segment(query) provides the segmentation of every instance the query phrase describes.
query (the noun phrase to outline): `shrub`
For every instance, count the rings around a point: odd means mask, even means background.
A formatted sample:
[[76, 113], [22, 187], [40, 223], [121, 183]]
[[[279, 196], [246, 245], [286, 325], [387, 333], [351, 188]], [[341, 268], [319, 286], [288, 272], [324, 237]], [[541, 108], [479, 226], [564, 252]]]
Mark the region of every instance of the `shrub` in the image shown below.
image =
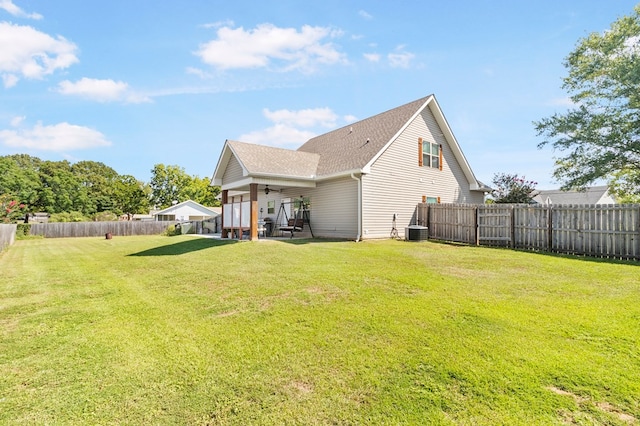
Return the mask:
[[67, 212], [57, 213], [52, 214], [48, 222], [79, 222], [90, 221], [90, 218], [86, 217], [82, 212], [74, 211]]
[[167, 227], [163, 235], [167, 236], [171, 236], [180, 235], [180, 233], [178, 229], [176, 229], [176, 226], [172, 224]]
[[17, 224], [16, 234], [16, 238], [18, 238], [25, 237], [30, 235], [30, 232], [31, 224], [25, 223], [21, 223]]
[[97, 213], [93, 216], [93, 220], [96, 221], [100, 222], [105, 221], [116, 221], [118, 220], [118, 216], [114, 213], [110, 211], [105, 211]]

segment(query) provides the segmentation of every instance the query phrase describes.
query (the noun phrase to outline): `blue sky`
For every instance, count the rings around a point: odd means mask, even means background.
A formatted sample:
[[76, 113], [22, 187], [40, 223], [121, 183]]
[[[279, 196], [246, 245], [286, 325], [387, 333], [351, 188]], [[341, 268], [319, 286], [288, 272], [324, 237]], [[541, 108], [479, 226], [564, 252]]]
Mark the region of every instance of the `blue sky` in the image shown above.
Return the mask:
[[619, 0], [457, 1], [272, 1], [234, 2], [206, 0], [171, 1], [165, 0], [104, 1], [64, 0], [0, 0], [0, 155], [26, 153], [46, 160], [101, 161], [121, 174], [131, 174], [147, 182], [154, 164], [177, 165], [193, 176], [210, 177], [226, 138], [294, 149], [313, 136], [434, 93], [477, 178], [488, 184], [495, 173], [516, 173], [537, 182], [540, 190], [559, 186], [552, 178], [554, 152], [539, 148], [532, 122], [571, 107], [562, 88], [563, 60], [582, 36], [606, 30], [615, 19], [631, 13], [636, 1]]

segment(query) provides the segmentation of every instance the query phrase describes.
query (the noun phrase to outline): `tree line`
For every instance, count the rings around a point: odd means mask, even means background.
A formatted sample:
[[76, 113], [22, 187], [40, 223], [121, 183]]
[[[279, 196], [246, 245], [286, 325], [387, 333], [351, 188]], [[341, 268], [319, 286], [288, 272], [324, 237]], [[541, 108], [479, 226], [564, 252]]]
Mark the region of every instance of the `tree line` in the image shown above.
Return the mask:
[[67, 161], [49, 161], [25, 154], [0, 156], [0, 221], [8, 222], [15, 221], [29, 212], [47, 212], [57, 221], [112, 220], [123, 215], [131, 216], [138, 213], [148, 213], [151, 208], [163, 209], [173, 204], [191, 199], [205, 206], [215, 206], [220, 204], [216, 198], [220, 191], [219, 187], [210, 186], [209, 179], [187, 174], [183, 168], [175, 165], [156, 164], [151, 171], [152, 177], [150, 182], [143, 182], [130, 175], [121, 175], [112, 168], [100, 162], [90, 161], [81, 161], [74, 163]]

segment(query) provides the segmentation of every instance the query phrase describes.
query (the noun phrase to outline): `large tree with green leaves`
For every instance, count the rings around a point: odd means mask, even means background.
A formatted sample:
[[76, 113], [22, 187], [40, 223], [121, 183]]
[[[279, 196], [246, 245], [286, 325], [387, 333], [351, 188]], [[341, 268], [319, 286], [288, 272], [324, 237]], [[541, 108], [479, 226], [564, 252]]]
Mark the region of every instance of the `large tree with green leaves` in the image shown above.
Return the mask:
[[113, 190], [113, 195], [114, 211], [120, 214], [126, 214], [130, 220], [132, 215], [138, 213], [149, 213], [149, 195], [150, 191], [144, 183], [137, 180], [134, 176], [128, 175], [122, 175], [116, 181]]
[[0, 194], [9, 194], [14, 198], [30, 206], [34, 205], [38, 199], [41, 186], [39, 171], [41, 160], [37, 158], [24, 154], [13, 155], [0, 157]]
[[71, 163], [65, 160], [61, 161], [43, 161], [40, 166], [39, 170], [40, 182], [41, 185], [38, 199], [34, 206], [36, 211], [45, 211], [51, 213], [58, 213], [75, 211], [84, 213], [84, 212], [93, 208], [88, 192], [86, 187], [82, 185], [81, 180], [73, 173]]
[[156, 208], [163, 209], [169, 207], [175, 202], [179, 202], [186, 201], [189, 197], [185, 193], [185, 189], [191, 184], [191, 177], [185, 172], [184, 168], [174, 165], [155, 164], [152, 170], [152, 175], [150, 183], [151, 193], [151, 202]]
[[619, 187], [640, 191], [640, 110], [640, 4], [631, 15], [622, 17], [613, 23], [610, 29], [602, 33], [593, 33], [579, 41], [574, 51], [569, 54], [564, 63], [569, 73], [564, 79], [563, 88], [569, 92], [574, 107], [565, 113], [559, 113], [534, 123], [538, 134], [546, 139], [538, 147], [550, 145], [562, 155], [556, 159], [554, 176], [563, 183], [563, 189], [582, 188], [599, 180], [613, 180]]
[[93, 214], [97, 212], [110, 211], [114, 210], [114, 187], [119, 177], [118, 173], [112, 168], [100, 162], [90, 161], [79, 161], [71, 166], [71, 171], [79, 181], [80, 187], [88, 194], [88, 200], [82, 211], [86, 214]]
[[152, 177], [149, 185], [151, 189], [151, 200], [152, 204], [161, 209], [168, 207], [175, 202], [182, 202], [190, 199], [206, 206], [212, 206], [219, 205], [219, 202], [215, 199], [220, 191], [220, 187], [211, 187], [209, 179], [189, 176], [183, 168], [175, 165], [156, 164], [152, 170]]

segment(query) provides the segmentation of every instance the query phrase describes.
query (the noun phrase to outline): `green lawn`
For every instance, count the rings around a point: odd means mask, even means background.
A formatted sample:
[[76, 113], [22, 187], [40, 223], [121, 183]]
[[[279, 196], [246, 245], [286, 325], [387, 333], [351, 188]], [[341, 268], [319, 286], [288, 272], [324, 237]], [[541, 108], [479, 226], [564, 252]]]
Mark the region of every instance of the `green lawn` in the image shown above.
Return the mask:
[[454, 424], [459, 425], [640, 424], [640, 264], [441, 244], [392, 241], [363, 242], [295, 241], [224, 242], [190, 236], [157, 237], [22, 240], [0, 256], [0, 424], [243, 424]]

